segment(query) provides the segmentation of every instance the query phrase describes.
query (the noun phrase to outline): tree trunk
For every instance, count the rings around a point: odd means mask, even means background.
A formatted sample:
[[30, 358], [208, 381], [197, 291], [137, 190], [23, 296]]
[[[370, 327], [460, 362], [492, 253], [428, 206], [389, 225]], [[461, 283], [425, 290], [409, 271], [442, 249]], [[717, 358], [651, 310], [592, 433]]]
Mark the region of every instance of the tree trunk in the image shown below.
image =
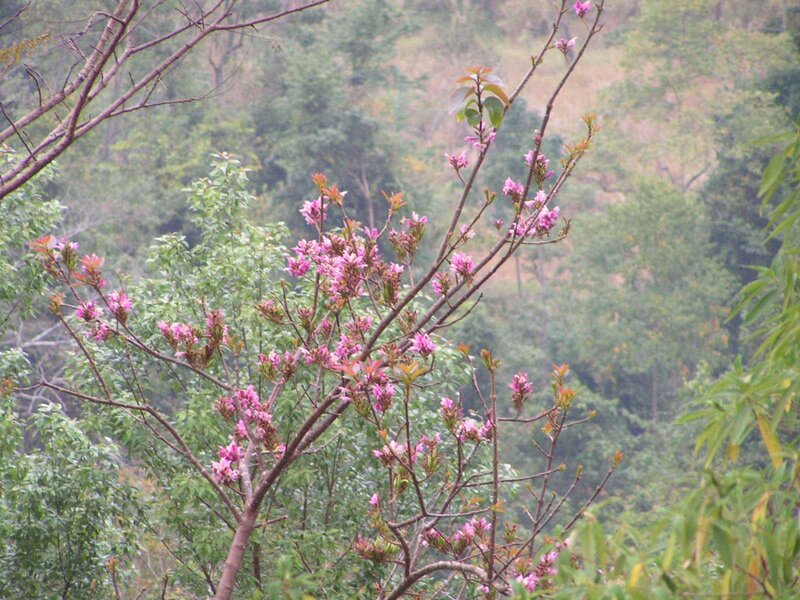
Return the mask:
[[218, 585], [215, 600], [231, 600], [237, 577], [241, 569], [250, 537], [254, 529], [259, 510], [258, 506], [249, 505], [246, 510], [237, 528], [224, 565], [222, 576]]

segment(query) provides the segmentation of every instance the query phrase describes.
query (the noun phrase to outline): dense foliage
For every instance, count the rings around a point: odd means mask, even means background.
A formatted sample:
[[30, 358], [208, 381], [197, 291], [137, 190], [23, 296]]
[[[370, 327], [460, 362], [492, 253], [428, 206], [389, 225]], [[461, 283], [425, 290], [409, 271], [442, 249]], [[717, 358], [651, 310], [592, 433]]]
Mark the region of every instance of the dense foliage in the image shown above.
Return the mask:
[[[603, 6], [603, 31], [582, 54], [599, 6], [590, 2], [533, 3], [516, 0], [337, 0], [261, 27], [213, 34], [155, 82], [148, 97], [162, 106], [122, 113], [75, 140], [38, 174], [0, 199], [0, 533], [0, 598], [200, 598], [216, 593], [233, 538], [250, 499], [242, 478], [246, 440], [254, 443], [252, 479], [273, 477], [244, 552], [235, 595], [244, 598], [369, 598], [401, 595], [634, 598], [691, 596], [791, 598], [798, 584], [798, 286], [800, 153], [795, 120], [800, 110], [800, 3], [774, 0], [614, 0]], [[58, 1], [0, 5], [0, 106], [4, 121], [18, 122], [66, 80], [78, 55], [87, 61], [111, 7], [156, 11], [131, 38], [133, 44], [166, 33], [209, 3]], [[21, 130], [6, 126], [0, 173], [28, 161], [30, 145], [65, 126], [79, 103], [66, 103]], [[94, 105], [111, 101], [181, 45], [170, 37], [166, 46], [134, 56], [125, 81], [109, 79]], [[238, 403], [251, 385], [276, 434], [236, 436]], [[293, 454], [292, 438], [322, 404], [330, 426]], [[229, 2], [230, 19], [241, 22], [282, 11], [280, 4]], [[372, 343], [382, 364], [367, 386], [359, 354]], [[483, 264], [510, 227], [521, 247]], [[358, 255], [350, 284], [329, 265], [351, 253]], [[458, 491], [435, 527], [427, 505]], [[530, 64], [535, 77], [522, 91], [504, 86]], [[475, 68], [453, 86], [466, 64], [492, 64], [494, 71]], [[490, 486], [457, 488], [482, 472]], [[373, 319], [363, 332], [346, 329], [362, 317]], [[568, 74], [551, 107], [546, 100]], [[394, 320], [375, 333], [400, 303]]]

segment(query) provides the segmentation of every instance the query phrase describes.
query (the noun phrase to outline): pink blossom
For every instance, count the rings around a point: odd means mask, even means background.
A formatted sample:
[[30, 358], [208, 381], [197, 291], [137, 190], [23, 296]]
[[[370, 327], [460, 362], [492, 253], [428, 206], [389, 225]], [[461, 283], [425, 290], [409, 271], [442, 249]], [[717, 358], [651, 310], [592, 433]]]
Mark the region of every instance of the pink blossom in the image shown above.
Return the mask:
[[529, 150], [524, 156], [525, 163], [529, 166], [531, 166], [533, 161], [533, 155], [534, 151], [533, 150]]
[[55, 249], [63, 254], [66, 253], [75, 253], [79, 248], [79, 242], [70, 242], [67, 238], [63, 238], [56, 242], [54, 246]]
[[417, 242], [421, 240], [424, 234], [425, 227], [428, 221], [427, 217], [419, 215], [414, 211], [411, 218], [403, 218], [401, 222], [403, 226], [408, 228], [410, 234]]
[[575, 4], [572, 7], [576, 14], [579, 18], [583, 18], [590, 10], [592, 5], [590, 1], [581, 2], [580, 0], [576, 0]]
[[562, 38], [556, 42], [555, 47], [559, 50], [566, 55], [575, 45], [577, 38], [572, 38], [569, 40]]
[[108, 305], [110, 310], [118, 320], [124, 324], [132, 308], [132, 303], [124, 291], [114, 291], [109, 294], [108, 299]]
[[247, 428], [243, 420], [239, 420], [236, 425], [233, 432], [232, 436], [234, 441], [241, 442], [247, 440], [248, 436]]
[[426, 333], [422, 332], [419, 332], [415, 334], [411, 347], [411, 351], [419, 354], [425, 358], [435, 352], [437, 348]]
[[457, 252], [452, 256], [450, 270], [454, 273], [464, 278], [467, 278], [471, 276], [475, 268], [475, 264], [472, 258], [468, 255], [462, 252]]
[[85, 321], [90, 322], [99, 319], [102, 314], [102, 310], [92, 301], [88, 301], [80, 304], [80, 305], [75, 312], [76, 317]]
[[373, 384], [371, 391], [376, 400], [374, 406], [377, 411], [384, 414], [391, 406], [392, 401], [395, 394], [395, 390], [394, 386], [391, 382], [387, 382], [383, 384]]
[[529, 573], [528, 575], [524, 576], [520, 574], [516, 577], [516, 581], [522, 584], [525, 589], [530, 592], [534, 592], [536, 589], [539, 580], [534, 573]]
[[344, 360], [349, 358], [354, 354], [361, 351], [361, 344], [354, 340], [347, 335], [343, 333], [340, 335], [340, 339], [333, 353], [339, 360]]
[[465, 239], [470, 239], [474, 238], [476, 234], [474, 230], [470, 228], [468, 224], [461, 224], [460, 229], [461, 236]]
[[299, 211], [304, 218], [307, 224], [321, 227], [323, 221], [325, 221], [327, 217], [327, 207], [324, 205], [322, 197], [319, 197], [312, 201], [305, 201], [302, 208]]
[[510, 196], [514, 198], [520, 198], [524, 192], [524, 184], [514, 182], [511, 178], [507, 178], [502, 189], [503, 195]]
[[468, 440], [478, 442], [491, 440], [493, 435], [493, 424], [491, 420], [487, 420], [485, 424], [481, 424], [471, 418], [467, 418], [461, 422], [457, 433], [459, 440], [463, 442]]
[[100, 342], [105, 341], [113, 335], [113, 330], [105, 323], [100, 323], [93, 332], [92, 336], [94, 340]]
[[300, 277], [307, 273], [311, 266], [308, 260], [304, 258], [300, 258], [288, 257], [287, 261], [288, 263], [287, 271], [294, 277]]
[[230, 459], [222, 458], [217, 462], [212, 462], [212, 471], [216, 480], [220, 483], [227, 485], [239, 479], [239, 471], [232, 468]]
[[558, 206], [550, 210], [544, 207], [538, 217], [537, 228], [543, 232], [549, 232], [556, 223], [559, 216], [560, 210]]
[[[373, 450], [373, 455], [380, 460], [383, 465], [387, 467], [397, 464], [398, 461], [402, 461], [406, 455], [408, 450], [407, 445], [391, 440], [388, 444], [384, 445], [380, 450]], [[416, 462], [416, 452], [412, 447], [411, 463]]]
[[351, 322], [345, 325], [346, 330], [351, 334], [362, 338], [370, 329], [373, 323], [373, 319], [370, 317], [366, 317], [358, 316]]
[[228, 340], [228, 327], [224, 320], [224, 316], [221, 310], [213, 310], [208, 313], [205, 321], [206, 325], [206, 333], [214, 344], [227, 344]]
[[371, 496], [369, 503], [372, 507], [378, 507], [380, 503], [380, 497], [378, 493], [376, 493]]
[[512, 404], [518, 409], [520, 409], [531, 393], [533, 388], [532, 384], [528, 380], [528, 373], [519, 372], [513, 376], [512, 382], [508, 386], [512, 391]]
[[466, 150], [457, 156], [445, 153], [445, 157], [447, 158], [450, 165], [457, 171], [468, 166], [468, 162], [466, 154]]
[[491, 143], [494, 141], [496, 135], [496, 131], [493, 127], [486, 130], [484, 123], [481, 121], [475, 129], [475, 135], [470, 135], [465, 137], [465, 141], [473, 146], [477, 150], [483, 154]]
[[232, 442], [226, 447], [220, 446], [218, 451], [219, 459], [226, 459], [232, 463], [239, 461], [242, 455], [241, 449], [236, 442]]
[[105, 287], [106, 283], [101, 277], [101, 268], [104, 263], [104, 258], [99, 257], [95, 254], [83, 256], [80, 260], [81, 266], [81, 276], [80, 278], [84, 283], [101, 288]]
[[450, 288], [451, 284], [451, 280], [449, 274], [445, 272], [446, 273], [437, 273], [432, 280], [431, 285], [434, 291], [435, 292], [440, 295], [446, 295]]

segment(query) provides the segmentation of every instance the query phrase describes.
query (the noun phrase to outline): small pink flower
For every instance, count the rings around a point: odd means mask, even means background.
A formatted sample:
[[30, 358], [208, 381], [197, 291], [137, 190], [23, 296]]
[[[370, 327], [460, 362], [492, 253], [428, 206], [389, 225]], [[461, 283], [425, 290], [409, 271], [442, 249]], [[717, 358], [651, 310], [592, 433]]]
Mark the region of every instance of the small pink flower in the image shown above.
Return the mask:
[[475, 268], [475, 264], [472, 258], [468, 255], [462, 252], [457, 252], [452, 256], [450, 270], [454, 273], [464, 278], [467, 278], [471, 276]]
[[487, 150], [489, 144], [491, 144], [494, 140], [496, 135], [496, 131], [493, 127], [486, 130], [484, 123], [481, 121], [475, 129], [475, 135], [465, 136], [465, 141], [471, 145], [482, 154]]
[[457, 155], [452, 155], [445, 153], [445, 157], [447, 158], [450, 165], [457, 171], [468, 166], [468, 161], [465, 150], [461, 154]]
[[108, 297], [108, 304], [109, 308], [116, 318], [124, 324], [132, 308], [132, 303], [124, 291], [112, 291]]
[[378, 493], [374, 493], [376, 494], [373, 494], [369, 501], [369, 504], [373, 507], [378, 507], [380, 503], [380, 498]]
[[436, 351], [437, 347], [431, 340], [428, 335], [422, 332], [419, 332], [415, 334], [410, 350], [421, 355], [421, 356], [426, 357], [432, 354]]
[[522, 584], [525, 589], [530, 592], [534, 592], [536, 589], [538, 583], [538, 579], [534, 573], [530, 573], [526, 576], [518, 575], [516, 581]]
[[302, 208], [299, 211], [309, 225], [320, 227], [327, 217], [327, 207], [324, 205], [322, 197], [319, 197], [312, 201], [305, 201]]
[[220, 446], [218, 452], [219, 458], [226, 459], [232, 463], [241, 459], [242, 453], [241, 449], [236, 442], [232, 442], [226, 447]]
[[94, 340], [100, 342], [105, 341], [113, 335], [113, 330], [105, 323], [100, 323], [94, 331], [92, 335]]
[[289, 257], [287, 263], [288, 261], [288, 266], [286, 270], [294, 277], [300, 277], [307, 273], [311, 266], [309, 262], [304, 258], [299, 258]]
[[380, 413], [385, 413], [391, 406], [395, 391], [394, 385], [390, 382], [387, 382], [382, 385], [377, 383], [372, 386], [372, 393], [376, 400], [374, 407]]
[[226, 458], [221, 458], [219, 462], [212, 462], [212, 471], [216, 480], [220, 483], [227, 485], [239, 479], [239, 472], [231, 467], [231, 461]]
[[450, 288], [451, 283], [451, 279], [448, 273], [437, 273], [434, 277], [431, 283], [431, 286], [435, 292], [439, 295], [446, 295]]
[[532, 384], [528, 380], [528, 373], [519, 372], [513, 376], [512, 382], [508, 386], [512, 391], [512, 402], [516, 409], [520, 409], [531, 393], [533, 388]]
[[88, 302], [81, 303], [75, 312], [76, 317], [85, 321], [90, 322], [99, 319], [102, 314], [102, 310], [92, 301], [86, 301]]
[[580, 0], [576, 0], [575, 4], [572, 7], [576, 14], [579, 18], [583, 18], [590, 10], [592, 5], [590, 1], [581, 2]]
[[503, 195], [510, 196], [514, 198], [520, 198], [524, 192], [524, 186], [522, 183], [518, 183], [514, 182], [511, 178], [507, 178], [502, 189]]
[[577, 38], [572, 38], [569, 40], [562, 38], [556, 42], [555, 47], [559, 50], [566, 55], [570, 50], [574, 48]]
[[559, 216], [560, 210], [558, 206], [550, 210], [544, 207], [539, 215], [537, 226], [542, 232], [549, 232], [556, 223]]

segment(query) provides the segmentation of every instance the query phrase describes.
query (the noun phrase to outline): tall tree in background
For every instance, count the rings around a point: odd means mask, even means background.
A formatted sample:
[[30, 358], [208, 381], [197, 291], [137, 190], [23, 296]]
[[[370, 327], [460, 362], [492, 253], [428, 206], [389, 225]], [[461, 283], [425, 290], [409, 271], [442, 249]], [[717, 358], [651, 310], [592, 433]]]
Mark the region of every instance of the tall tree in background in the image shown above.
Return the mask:
[[733, 290], [731, 277], [713, 255], [708, 234], [707, 218], [697, 200], [658, 180], [643, 181], [625, 202], [610, 206], [604, 214], [576, 218], [573, 228], [580, 232], [571, 255], [563, 267], [573, 282], [565, 296], [558, 300], [560, 329], [565, 332], [566, 354], [576, 358], [575, 368], [582, 380], [607, 397], [619, 396], [627, 408], [651, 419], [654, 427], [663, 418], [676, 414], [675, 392], [683, 378], [690, 377], [701, 360], [716, 365], [727, 348], [726, 333], [722, 325], [726, 316], [726, 305]]
[[307, 173], [319, 170], [335, 178], [348, 193], [357, 217], [372, 227], [381, 226], [389, 210], [381, 192], [398, 191], [398, 166], [403, 152], [400, 147], [401, 125], [395, 121], [391, 106], [391, 89], [398, 84], [397, 75], [389, 64], [395, 41], [405, 28], [388, 3], [381, 0], [377, 2], [356, 2], [324, 16], [311, 15], [304, 30], [297, 29], [282, 45], [284, 51], [272, 55], [263, 68], [263, 77], [268, 91], [256, 115], [256, 134], [262, 141], [257, 151], [263, 166], [258, 176], [274, 198], [280, 215], [294, 225], [300, 225], [295, 211], [282, 211], [282, 206], [292, 206], [309, 191]]

